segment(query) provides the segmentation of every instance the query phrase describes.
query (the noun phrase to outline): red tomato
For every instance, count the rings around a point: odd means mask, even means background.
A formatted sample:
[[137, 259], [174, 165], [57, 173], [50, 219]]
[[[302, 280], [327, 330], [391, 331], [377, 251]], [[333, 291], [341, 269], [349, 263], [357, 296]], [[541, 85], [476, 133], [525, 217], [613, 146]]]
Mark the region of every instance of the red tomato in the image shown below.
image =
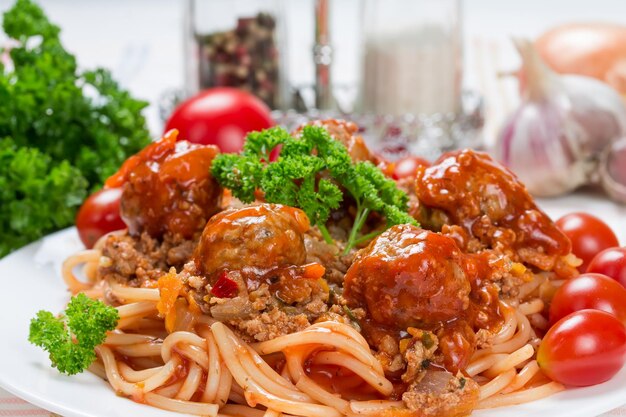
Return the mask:
[[206, 90], [187, 100], [177, 107], [166, 123], [165, 131], [172, 129], [178, 129], [180, 133], [179, 138], [195, 143], [217, 145], [222, 152], [237, 152], [241, 150], [247, 133], [268, 128], [274, 124], [268, 107], [259, 99], [247, 92], [232, 88], [221, 87]]
[[590, 272], [600, 273], [608, 276], [619, 282], [622, 286], [626, 287], [626, 248], [620, 247], [612, 247], [614, 248], [605, 249], [594, 257], [589, 265], [588, 270]]
[[431, 165], [429, 161], [419, 157], [411, 156], [402, 159], [396, 162], [393, 173], [392, 177], [396, 180], [408, 177], [415, 177], [418, 167], [422, 166], [427, 167]]
[[593, 273], [585, 273], [576, 278], [566, 281], [556, 292], [550, 306], [550, 322], [554, 323], [573, 312], [586, 309], [602, 310], [615, 316], [626, 325], [626, 289], [614, 280], [605, 275]]
[[120, 217], [120, 200], [122, 193], [122, 188], [107, 188], [96, 192], [87, 198], [78, 212], [76, 219], [76, 226], [81, 240], [87, 248], [92, 248], [96, 241], [102, 236], [109, 232], [126, 228], [125, 224]]
[[270, 161], [272, 162], [277, 160], [280, 155], [281, 149], [282, 149], [282, 145], [277, 145], [270, 153]]
[[618, 240], [616, 236], [608, 225], [598, 218], [586, 213], [571, 213], [560, 218], [555, 224], [568, 236], [572, 243], [572, 250], [573, 254], [582, 259], [584, 263], [578, 268], [582, 272], [586, 272], [589, 264], [593, 257], [601, 251], [611, 247], [618, 246]]
[[537, 362], [546, 375], [557, 382], [572, 386], [585, 386], [598, 384], [607, 381], [617, 373], [623, 366], [626, 358], [626, 328], [616, 317], [603, 311], [595, 310], [581, 310], [568, 315], [551, 327], [544, 337], [539, 347], [537, 355]]

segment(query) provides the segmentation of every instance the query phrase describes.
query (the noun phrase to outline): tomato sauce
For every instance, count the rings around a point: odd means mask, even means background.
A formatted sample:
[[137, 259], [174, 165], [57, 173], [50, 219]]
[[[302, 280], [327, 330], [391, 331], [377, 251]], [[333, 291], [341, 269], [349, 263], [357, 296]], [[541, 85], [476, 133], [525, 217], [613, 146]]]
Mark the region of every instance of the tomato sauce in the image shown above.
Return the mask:
[[213, 216], [204, 229], [199, 243], [194, 252], [194, 261], [198, 270], [214, 283], [223, 270], [242, 272], [246, 280], [250, 281], [247, 285], [249, 290], [254, 290], [263, 282], [281, 280], [281, 276], [293, 274], [296, 270], [290, 271], [288, 267], [304, 265], [306, 258], [303, 233], [310, 228], [308, 219], [302, 210], [286, 206], [269, 204], [261, 204], [237, 209], [223, 211]]
[[106, 186], [124, 186], [121, 201], [121, 215], [132, 235], [138, 235], [145, 231], [153, 237], [160, 237], [166, 232], [180, 235], [184, 238], [189, 239], [202, 229], [209, 218], [219, 211], [222, 191], [216, 180], [211, 177], [210, 170], [212, 160], [219, 152], [217, 147], [194, 144], [184, 141], [176, 141], [176, 132], [168, 132], [163, 139], [150, 145], [126, 161], [118, 173], [107, 180]]
[[390, 335], [397, 341], [407, 336], [406, 331], [409, 326], [434, 332], [439, 339], [439, 345], [443, 358], [442, 366], [454, 373], [467, 365], [476, 345], [476, 332], [481, 329], [497, 330], [503, 321], [499, 310], [498, 291], [489, 279], [491, 269], [486, 255], [462, 253], [453, 238], [408, 225], [399, 225], [387, 230], [359, 254], [348, 271], [344, 283], [344, 296], [351, 306], [365, 308], [368, 317], [362, 324], [365, 336], [373, 346], [378, 346], [384, 335]]
[[[494, 247], [498, 244], [516, 253], [530, 249], [539, 254], [554, 257], [568, 255], [571, 250], [571, 244], [568, 238], [560, 231], [548, 216], [539, 209], [525, 187], [513, 173], [490, 158], [487, 154], [465, 150], [446, 153], [430, 167], [422, 167], [418, 169], [415, 188], [422, 211], [421, 222], [430, 229], [441, 230], [444, 224], [460, 225], [470, 237], [474, 237], [488, 247]], [[546, 263], [537, 256], [529, 257], [525, 261], [543, 269], [554, 266], [554, 259]]]

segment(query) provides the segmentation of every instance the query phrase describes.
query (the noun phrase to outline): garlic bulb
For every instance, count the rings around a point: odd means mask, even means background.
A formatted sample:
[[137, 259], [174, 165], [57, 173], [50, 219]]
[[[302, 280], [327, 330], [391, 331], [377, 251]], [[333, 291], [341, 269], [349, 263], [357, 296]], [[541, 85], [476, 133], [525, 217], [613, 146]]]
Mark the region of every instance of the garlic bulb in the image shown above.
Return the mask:
[[558, 75], [549, 69], [540, 58], [529, 40], [516, 40], [515, 44], [522, 58], [526, 84], [522, 103], [506, 123], [500, 135], [495, 149], [496, 157], [515, 172], [526, 185], [530, 192], [538, 196], [553, 196], [562, 194], [590, 181], [591, 174], [596, 171], [599, 155], [612, 141], [626, 133], [626, 109], [618, 93], [602, 82], [588, 77], [573, 75]]
[[601, 183], [606, 192], [615, 200], [626, 204], [626, 137], [614, 142], [603, 152], [599, 170]]

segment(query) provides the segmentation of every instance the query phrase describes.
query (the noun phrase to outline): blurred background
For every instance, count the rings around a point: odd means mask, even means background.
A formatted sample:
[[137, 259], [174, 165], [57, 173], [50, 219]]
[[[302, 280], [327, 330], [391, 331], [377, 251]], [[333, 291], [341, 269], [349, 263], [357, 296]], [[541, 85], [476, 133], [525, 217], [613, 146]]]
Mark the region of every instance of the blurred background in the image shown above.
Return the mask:
[[[610, 98], [586, 85], [562, 89], [558, 74], [527, 69], [537, 51], [546, 65], [559, 73], [579, 72], [608, 83], [617, 95], [625, 92], [626, 76], [626, 3], [620, 0], [572, 1], [567, 0], [510, 2], [494, 0], [134, 0], [94, 1], [42, 0], [38, 3], [62, 30], [61, 39], [70, 53], [75, 54], [80, 68], [107, 67], [121, 86], [150, 104], [144, 112], [152, 135], [158, 137], [175, 106], [198, 91], [215, 86], [232, 86], [246, 90], [261, 98], [273, 111], [273, 120], [290, 128], [312, 118], [327, 117], [348, 118], [358, 123], [368, 144], [380, 155], [392, 161], [415, 155], [433, 162], [442, 152], [464, 146], [489, 150], [516, 172], [536, 196], [559, 195], [587, 183], [602, 184], [617, 199], [626, 200], [626, 169], [626, 142], [619, 140], [626, 130], [626, 110]], [[526, 54], [526, 64], [521, 65], [524, 50], [511, 39], [548, 39]], [[557, 146], [560, 161], [556, 168], [544, 160]], [[546, 144], [542, 136], [559, 137], [560, 143]], [[541, 113], [556, 113], [556, 119], [535, 119]], [[0, 12], [9, 8], [14, 1], [0, 0]], [[532, 149], [525, 157], [512, 158], [523, 149]], [[548, 188], [534, 185], [548, 177]], [[582, 23], [570, 31], [560, 25]], [[542, 169], [523, 172], [536, 162]], [[569, 111], [569, 106], [582, 97], [582, 103]], [[584, 131], [582, 139], [566, 133]], [[601, 153], [610, 147], [616, 148], [606, 157]], [[596, 125], [585, 122], [593, 114]], [[533, 85], [544, 85], [541, 95]], [[548, 102], [548, 111], [536, 106]], [[589, 97], [603, 97], [591, 104]]]
[[[185, 27], [186, 0], [109, 0], [105, 2], [94, 0], [39, 0], [40, 4], [53, 22], [62, 28], [61, 38], [68, 50], [76, 55], [80, 66], [88, 68], [103, 66], [112, 69], [114, 76], [135, 95], [150, 102], [147, 114], [150, 127], [154, 132], [160, 132], [162, 125], [158, 110], [160, 98], [165, 91], [185, 88], [185, 42], [190, 29]], [[463, 48], [459, 53], [462, 60], [462, 81], [465, 89], [478, 91], [490, 97], [494, 92], [497, 71], [515, 69], [519, 64], [519, 59], [509, 39], [512, 35], [534, 37], [561, 23], [583, 21], [602, 21], [626, 24], [626, 3], [620, 0], [572, 1], [567, 0], [508, 2], [493, 0], [473, 0], [462, 2], [444, 0], [418, 1], [406, 0], [393, 7], [398, 19], [411, 4], [419, 5], [412, 16], [417, 26], [433, 5], [440, 3], [460, 7]], [[249, 3], [262, 10], [264, 2], [269, 10], [282, 8], [286, 45], [286, 66], [289, 82], [296, 86], [312, 86], [316, 77], [313, 60], [314, 32], [314, 0], [252, 2], [220, 0], [200, 0], [196, 19], [200, 22], [214, 18], [235, 26], [235, 5]], [[333, 51], [332, 82], [338, 86], [338, 98], [348, 102], [356, 97], [358, 84], [362, 75], [360, 68], [364, 0], [330, 0], [329, 27]], [[0, 0], [0, 11], [6, 11], [14, 2], [10, 0]], [[515, 100], [514, 87], [505, 100]], [[210, 22], [199, 29], [211, 31]], [[443, 17], [442, 25], [452, 24]], [[492, 140], [493, 132], [489, 131], [487, 140]], [[492, 110], [501, 111], [498, 105]], [[215, 31], [225, 29], [215, 26]]]

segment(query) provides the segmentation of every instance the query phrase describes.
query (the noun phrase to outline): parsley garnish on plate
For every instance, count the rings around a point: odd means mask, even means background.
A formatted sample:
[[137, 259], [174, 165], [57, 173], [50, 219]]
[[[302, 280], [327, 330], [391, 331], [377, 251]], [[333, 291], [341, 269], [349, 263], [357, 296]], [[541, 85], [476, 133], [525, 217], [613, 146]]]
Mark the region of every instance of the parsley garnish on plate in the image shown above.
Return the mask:
[[100, 301], [91, 299], [82, 293], [72, 298], [63, 315], [55, 316], [50, 312], [42, 310], [31, 321], [28, 341], [42, 348], [48, 352], [53, 367], [57, 368], [60, 372], [70, 375], [79, 373], [87, 369], [96, 358], [95, 347], [103, 343], [106, 337], [106, 332], [114, 329], [119, 319], [119, 314], [116, 308], [107, 305]]
[[[345, 146], [332, 138], [324, 128], [315, 126], [305, 126], [300, 138], [295, 138], [279, 127], [249, 134], [241, 154], [220, 154], [212, 163], [212, 174], [221, 185], [231, 190], [234, 196], [246, 203], [254, 202], [256, 189], [262, 191], [267, 202], [284, 204], [302, 209], [328, 242], [333, 241], [326, 227], [331, 211], [339, 207], [344, 198], [344, 191], [353, 198], [356, 209], [355, 220], [346, 245], [345, 254], [357, 244], [374, 237], [376, 233], [363, 236], [359, 233], [371, 212], [377, 212], [385, 216], [388, 226], [407, 223], [418, 224], [407, 212], [408, 196], [370, 162], [353, 162]], [[280, 155], [276, 161], [269, 162], [272, 149], [282, 145]]]

